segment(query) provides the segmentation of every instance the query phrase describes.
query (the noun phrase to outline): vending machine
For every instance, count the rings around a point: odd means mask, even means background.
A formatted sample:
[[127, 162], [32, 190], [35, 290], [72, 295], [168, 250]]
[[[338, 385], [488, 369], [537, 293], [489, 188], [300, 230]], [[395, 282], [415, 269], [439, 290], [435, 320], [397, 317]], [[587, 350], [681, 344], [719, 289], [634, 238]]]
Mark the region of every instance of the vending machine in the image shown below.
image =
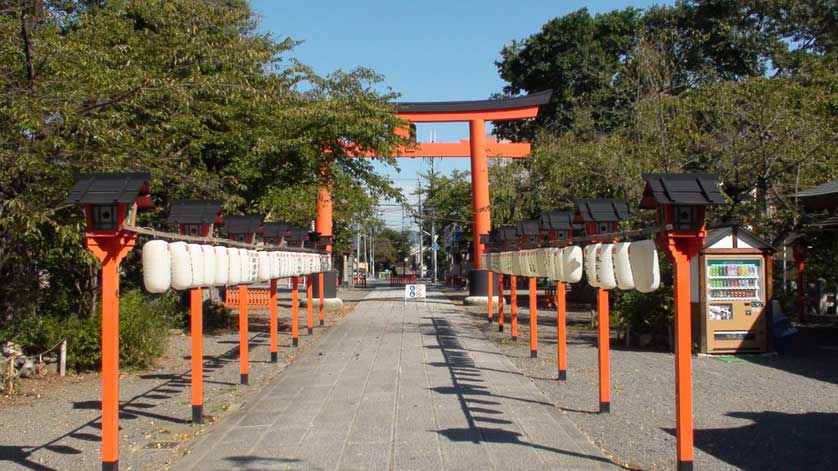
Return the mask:
[[742, 227], [729, 226], [710, 230], [705, 248], [693, 263], [697, 264], [699, 290], [698, 309], [700, 350], [706, 353], [758, 353], [767, 351], [769, 345], [770, 325], [767, 306], [770, 299], [772, 247]]

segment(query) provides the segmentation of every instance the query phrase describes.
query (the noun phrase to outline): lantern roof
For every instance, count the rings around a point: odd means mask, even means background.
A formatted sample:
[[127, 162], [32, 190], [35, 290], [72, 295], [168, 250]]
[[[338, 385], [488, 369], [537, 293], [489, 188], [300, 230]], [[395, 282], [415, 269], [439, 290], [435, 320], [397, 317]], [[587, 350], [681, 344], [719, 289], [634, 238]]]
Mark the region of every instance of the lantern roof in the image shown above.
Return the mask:
[[290, 227], [290, 223], [284, 222], [266, 222], [262, 224], [262, 233], [263, 237], [268, 238], [284, 237], [288, 231]]
[[144, 172], [129, 172], [127, 173], [80, 173], [75, 175], [75, 182], [66, 201], [67, 203], [84, 205], [119, 204], [130, 204], [136, 201], [139, 207], [145, 209], [153, 208], [149, 195], [148, 181], [151, 175]]
[[718, 176], [714, 174], [691, 173], [667, 174], [660, 173], [656, 174], [643, 174], [642, 178], [647, 182], [640, 205], [640, 209], [653, 209], [660, 205], [707, 206], [723, 204], [724, 200], [718, 186]]
[[228, 234], [246, 234], [258, 232], [260, 226], [262, 222], [263, 216], [259, 215], [239, 215], [235, 216], [226, 216], [224, 222]]
[[503, 226], [498, 230], [499, 234], [500, 241], [514, 242], [517, 238], [517, 231], [515, 226]]
[[309, 230], [305, 229], [293, 227], [289, 230], [285, 239], [290, 242], [301, 242], [307, 240], [309, 236]]
[[540, 220], [523, 220], [516, 223], [516, 231], [518, 236], [536, 236], [540, 234]]
[[213, 224], [221, 222], [221, 202], [217, 200], [174, 200], [170, 206], [170, 212], [167, 221], [174, 224]]
[[575, 201], [576, 209], [574, 222], [616, 222], [626, 220], [630, 217], [627, 206], [624, 200], [620, 199], [607, 199], [579, 199]]
[[540, 221], [542, 230], [568, 230], [573, 229], [573, 213], [566, 211], [551, 211], [542, 213]]

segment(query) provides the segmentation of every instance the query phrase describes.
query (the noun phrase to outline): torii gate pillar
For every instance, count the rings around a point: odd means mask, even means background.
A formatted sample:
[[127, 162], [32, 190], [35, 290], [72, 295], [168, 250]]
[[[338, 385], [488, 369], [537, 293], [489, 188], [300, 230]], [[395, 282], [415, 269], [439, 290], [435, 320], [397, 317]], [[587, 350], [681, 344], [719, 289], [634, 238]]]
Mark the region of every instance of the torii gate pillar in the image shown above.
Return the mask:
[[488, 161], [485, 142], [486, 138], [486, 130], [485, 119], [472, 119], [469, 123], [472, 196], [473, 224], [473, 252], [472, 256], [473, 268], [469, 274], [469, 302], [483, 301], [488, 293], [489, 285], [489, 272], [484, 269], [481, 264], [481, 255], [485, 248], [480, 235], [489, 233], [491, 229], [491, 222], [489, 188]]
[[[319, 188], [316, 200], [315, 232], [318, 232], [322, 236], [332, 237], [333, 233], [333, 203], [329, 186], [323, 186]], [[323, 300], [324, 309], [335, 310], [339, 310], [343, 307], [343, 302], [337, 295], [336, 285], [337, 279], [337, 272], [332, 270], [319, 274], [314, 280], [314, 286], [316, 294], [323, 291], [324, 295]], [[331, 243], [325, 247], [327, 252], [331, 257], [332, 253], [332, 247]], [[316, 296], [314, 301], [319, 307], [320, 301], [320, 297]]]

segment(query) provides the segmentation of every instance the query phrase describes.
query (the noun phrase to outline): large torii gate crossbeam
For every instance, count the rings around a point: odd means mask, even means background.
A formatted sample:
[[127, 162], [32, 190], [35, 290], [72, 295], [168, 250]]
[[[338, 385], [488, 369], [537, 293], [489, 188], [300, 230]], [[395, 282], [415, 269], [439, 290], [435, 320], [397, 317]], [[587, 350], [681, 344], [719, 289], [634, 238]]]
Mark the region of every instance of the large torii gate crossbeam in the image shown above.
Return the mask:
[[[394, 157], [404, 158], [469, 157], [471, 162], [473, 225], [473, 269], [470, 274], [470, 296], [487, 296], [488, 277], [480, 262], [480, 255], [484, 248], [480, 240], [480, 234], [487, 234], [491, 228], [488, 165], [488, 158], [523, 158], [530, 154], [530, 143], [505, 143], [486, 139], [486, 122], [536, 118], [540, 106], [548, 103], [552, 92], [548, 90], [521, 97], [491, 100], [436, 102], [405, 102], [396, 104], [397, 117], [412, 123], [447, 122], [468, 122], [470, 139], [452, 143], [416, 143], [414, 147], [400, 149]], [[315, 230], [324, 235], [332, 235], [332, 204], [328, 189], [324, 187], [318, 192]]]

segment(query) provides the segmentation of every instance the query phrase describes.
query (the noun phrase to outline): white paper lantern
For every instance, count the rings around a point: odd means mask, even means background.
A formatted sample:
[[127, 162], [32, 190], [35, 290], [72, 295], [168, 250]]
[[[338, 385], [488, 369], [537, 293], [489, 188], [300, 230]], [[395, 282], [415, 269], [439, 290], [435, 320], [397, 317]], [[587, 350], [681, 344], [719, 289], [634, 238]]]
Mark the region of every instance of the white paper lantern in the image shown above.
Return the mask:
[[241, 248], [237, 248], [238, 255], [238, 259], [240, 266], [240, 273], [239, 284], [250, 284], [250, 261], [249, 257], [248, 250]]
[[161, 240], [153, 240], [144, 244], [142, 252], [142, 257], [143, 277], [145, 289], [151, 293], [162, 293], [168, 290], [171, 285], [172, 270], [171, 265], [171, 256], [169, 251], [168, 242]]
[[205, 277], [204, 268], [204, 258], [203, 251], [200, 245], [196, 244], [188, 244], [187, 249], [189, 253], [192, 270], [192, 279], [191, 288], [198, 288], [203, 286]]
[[213, 247], [209, 245], [200, 245], [203, 256], [203, 271], [204, 273], [203, 286], [208, 287], [214, 285], [215, 267], [215, 252]]
[[614, 272], [614, 268], [612, 256], [613, 250], [613, 244], [601, 244], [597, 251], [596, 265], [597, 271], [597, 282], [600, 288], [608, 290], [616, 287], [617, 285]]
[[658, 258], [655, 241], [650, 240], [632, 242], [629, 248], [629, 256], [632, 275], [636, 290], [642, 293], [648, 293], [657, 290], [660, 284], [660, 275]]
[[630, 242], [620, 242], [615, 245], [613, 254], [614, 270], [616, 279], [617, 287], [622, 290], [629, 290], [635, 287], [634, 281], [632, 273], [629, 255], [630, 249]]
[[510, 263], [510, 274], [514, 276], [520, 276], [520, 254], [516, 251], [510, 251], [509, 254], [510, 260], [509, 265]]
[[544, 272], [542, 276], [546, 277], [551, 280], [556, 280], [555, 276], [554, 253], [558, 249], [554, 247], [548, 247], [543, 249], [542, 247], [540, 257], [543, 257]]
[[264, 251], [260, 251], [258, 254], [258, 281], [263, 282], [270, 281], [271, 277], [271, 258], [269, 252]]
[[596, 266], [597, 252], [602, 244], [596, 243], [584, 247], [583, 250], [585, 265], [585, 271], [589, 284], [594, 287], [599, 287]]
[[214, 273], [213, 286], [224, 286], [228, 283], [229, 277], [229, 260], [228, 249], [225, 247], [218, 246], [213, 247], [215, 254], [215, 268]]
[[584, 260], [584, 256], [582, 248], [578, 246], [564, 247], [562, 254], [564, 263], [563, 269], [565, 281], [569, 283], [576, 283], [581, 280], [583, 272]]
[[288, 271], [288, 261], [287, 252], [279, 252], [280, 268], [280, 278], [284, 278], [289, 276]]
[[270, 279], [276, 279], [280, 277], [281, 264], [280, 261], [280, 253], [276, 251], [269, 252], [270, 262]]
[[227, 248], [228, 256], [228, 285], [234, 286], [242, 283], [242, 266], [240, 249], [236, 248]]
[[252, 284], [252, 273], [253, 269], [251, 255], [250, 250], [246, 249], [240, 249], [240, 262], [242, 266], [242, 284]]
[[192, 285], [192, 264], [186, 242], [173, 242], [169, 246], [171, 257], [171, 265], [172, 269], [171, 278], [171, 288], [178, 290], [182, 290], [189, 289]]
[[545, 277], [549, 276], [548, 265], [548, 254], [549, 248], [540, 248], [533, 251], [534, 255], [536, 271], [536, 277]]
[[563, 254], [565, 249], [563, 248], [557, 248], [551, 253], [551, 257], [553, 260], [553, 279], [557, 280], [561, 282], [567, 282], [564, 268], [564, 258]]

